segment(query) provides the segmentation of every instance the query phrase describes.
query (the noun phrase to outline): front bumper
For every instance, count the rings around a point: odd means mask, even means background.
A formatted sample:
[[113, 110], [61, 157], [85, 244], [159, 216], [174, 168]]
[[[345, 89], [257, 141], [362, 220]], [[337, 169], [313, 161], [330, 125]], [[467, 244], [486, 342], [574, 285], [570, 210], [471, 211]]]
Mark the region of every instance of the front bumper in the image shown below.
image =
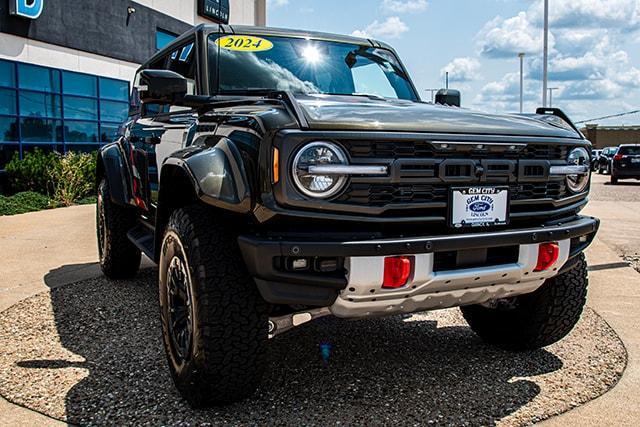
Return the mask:
[[[361, 311], [367, 304], [358, 305], [358, 310], [350, 303], [363, 302], [360, 283], [366, 283], [367, 293], [382, 279], [380, 274], [365, 280], [356, 271], [369, 261], [376, 260], [364, 270], [376, 271], [385, 256], [416, 255], [416, 273], [413, 280], [422, 283], [408, 286], [403, 294], [386, 294], [392, 299], [405, 298], [426, 293], [417, 293], [418, 288], [442, 292], [455, 291], [450, 302], [437, 307], [478, 303], [478, 298], [465, 298], [465, 292], [486, 284], [494, 290], [509, 284], [517, 285], [531, 282], [541, 284], [548, 278], [569, 267], [572, 259], [586, 248], [592, 241], [599, 227], [599, 219], [583, 216], [567, 222], [549, 226], [500, 231], [405, 238], [360, 240], [356, 241], [334, 241], [327, 239], [307, 240], [301, 239], [293, 240], [251, 236], [241, 236], [238, 240], [246, 264], [265, 300], [275, 304], [299, 304], [317, 306], [332, 306], [333, 313], [345, 318], [378, 311], [367, 309]], [[514, 264], [503, 264], [433, 273], [433, 254], [441, 252], [505, 247], [518, 246], [520, 251], [518, 262]], [[345, 274], [341, 276], [291, 272], [278, 269], [275, 260], [283, 257], [339, 257], [344, 259]], [[560, 242], [564, 252], [555, 269], [542, 275], [532, 275], [531, 255], [538, 244], [545, 242]], [[413, 303], [403, 305], [402, 311], [414, 311], [418, 309], [437, 308]], [[512, 295], [530, 292], [535, 289], [521, 287], [520, 291], [511, 286]], [[502, 297], [502, 293], [488, 291], [486, 300]], [[366, 303], [375, 303], [387, 300], [374, 298], [368, 295]], [[448, 273], [452, 276], [439, 283]]]

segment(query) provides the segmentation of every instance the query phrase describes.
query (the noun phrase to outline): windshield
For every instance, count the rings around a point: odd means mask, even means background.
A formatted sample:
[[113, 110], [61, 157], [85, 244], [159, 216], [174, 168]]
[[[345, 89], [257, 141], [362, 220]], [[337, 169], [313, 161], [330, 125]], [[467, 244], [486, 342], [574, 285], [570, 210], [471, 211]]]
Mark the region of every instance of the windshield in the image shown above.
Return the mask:
[[211, 73], [211, 88], [218, 88], [218, 93], [246, 92], [248, 90], [273, 90], [307, 94], [325, 94], [358, 95], [407, 100], [417, 100], [409, 79], [400, 63], [390, 50], [345, 43], [270, 36], [263, 37], [234, 35], [228, 36], [214, 34], [209, 37], [209, 59], [211, 68], [218, 70], [219, 82], [215, 81], [215, 73]]

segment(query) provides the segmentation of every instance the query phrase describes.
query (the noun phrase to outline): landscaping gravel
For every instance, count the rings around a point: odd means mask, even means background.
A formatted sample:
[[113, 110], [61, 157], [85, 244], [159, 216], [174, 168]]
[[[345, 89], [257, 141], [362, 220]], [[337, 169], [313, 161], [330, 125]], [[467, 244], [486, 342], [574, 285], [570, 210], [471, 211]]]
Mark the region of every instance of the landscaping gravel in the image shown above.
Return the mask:
[[[348, 424], [527, 425], [565, 411], [603, 394], [615, 384], [625, 368], [626, 350], [611, 328], [589, 308], [577, 328], [567, 339], [544, 350], [512, 354], [485, 345], [472, 333], [456, 310], [362, 321], [345, 321], [327, 317], [278, 337], [271, 342], [270, 366], [261, 388], [251, 400], [228, 407], [195, 412], [182, 400], [172, 385], [163, 353], [158, 319], [156, 277], [151, 271], [145, 271], [135, 281], [110, 283], [101, 278], [85, 281], [27, 299], [0, 314], [0, 393], [10, 401], [74, 424], [127, 425], [311, 425]], [[328, 363], [323, 359], [321, 349], [331, 348]]]
[[635, 254], [633, 255], [628, 255], [624, 256], [625, 261], [629, 262], [630, 266], [636, 270], [636, 271], [640, 272], [640, 256], [639, 254]]

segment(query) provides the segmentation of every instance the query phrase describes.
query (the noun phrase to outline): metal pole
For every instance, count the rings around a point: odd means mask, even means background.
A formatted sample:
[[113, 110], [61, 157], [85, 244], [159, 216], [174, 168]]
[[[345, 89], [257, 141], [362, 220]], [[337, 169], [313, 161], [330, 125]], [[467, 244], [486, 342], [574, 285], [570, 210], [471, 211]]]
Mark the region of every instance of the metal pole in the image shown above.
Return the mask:
[[523, 89], [524, 83], [524, 79], [523, 75], [524, 71], [524, 61], [525, 53], [520, 53], [518, 54], [520, 61], [520, 112], [522, 115], [524, 108], [524, 87]]
[[449, 87], [449, 72], [446, 72], [446, 84], [445, 88], [448, 89]]
[[549, 89], [548, 87], [549, 97], [549, 108], [553, 107], [553, 91], [559, 89], [558, 87], [550, 87]]
[[548, 44], [549, 22], [549, 0], [544, 0], [544, 35], [543, 58], [543, 107], [547, 107], [547, 99], [548, 77]]

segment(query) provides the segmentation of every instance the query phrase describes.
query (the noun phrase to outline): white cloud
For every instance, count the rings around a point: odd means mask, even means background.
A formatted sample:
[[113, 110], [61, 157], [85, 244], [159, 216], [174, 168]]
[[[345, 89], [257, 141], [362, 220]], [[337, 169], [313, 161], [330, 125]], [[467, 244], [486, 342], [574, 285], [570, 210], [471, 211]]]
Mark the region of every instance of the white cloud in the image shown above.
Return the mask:
[[409, 31], [409, 27], [397, 16], [393, 16], [380, 23], [377, 19], [362, 30], [355, 30], [352, 34], [353, 36], [365, 38], [375, 37], [388, 38], [395, 38], [399, 37], [406, 32]]
[[383, 0], [381, 7], [385, 11], [396, 13], [401, 13], [418, 12], [426, 10], [428, 5], [426, 0]]
[[[488, 22], [480, 32], [477, 37], [480, 47], [480, 53], [485, 56], [492, 58], [497, 58], [514, 57], [520, 52], [531, 54], [542, 52], [543, 40], [543, 34], [538, 28], [531, 23], [527, 12], [520, 12], [518, 15], [511, 18], [505, 19], [499, 16]], [[550, 46], [553, 46], [553, 39], [550, 37]]]
[[268, 0], [269, 5], [275, 7], [280, 7], [285, 6], [289, 4], [289, 0]]
[[[640, 88], [640, 70], [630, 66], [628, 52], [619, 48], [623, 41], [640, 36], [640, 0], [573, 0], [553, 2], [550, 11], [550, 28], [549, 77], [550, 85], [561, 88], [554, 95], [554, 100], [577, 103], [589, 100], [613, 100], [628, 94], [630, 89]], [[517, 53], [522, 51], [529, 54], [527, 60], [526, 88], [534, 84], [536, 98], [541, 98], [542, 60], [542, 2], [535, 2], [531, 7], [510, 18], [497, 17], [487, 23], [477, 37], [480, 55], [489, 58], [516, 58]], [[515, 110], [519, 99], [519, 76], [509, 73], [500, 80], [486, 84], [475, 101], [490, 104], [497, 101], [506, 109]]]
[[[601, 28], [605, 27], [618, 29], [622, 31], [634, 31], [640, 29], [640, 0], [572, 0], [570, 1], [554, 1], [549, 10], [549, 18], [551, 26], [557, 28]], [[536, 2], [528, 9], [532, 21], [541, 27], [543, 20], [543, 2]]]
[[449, 80], [452, 82], [467, 82], [479, 79], [480, 78], [479, 71], [481, 64], [477, 59], [468, 57], [455, 58], [455, 59], [441, 69], [441, 75], [443, 78], [448, 71], [449, 75]]

